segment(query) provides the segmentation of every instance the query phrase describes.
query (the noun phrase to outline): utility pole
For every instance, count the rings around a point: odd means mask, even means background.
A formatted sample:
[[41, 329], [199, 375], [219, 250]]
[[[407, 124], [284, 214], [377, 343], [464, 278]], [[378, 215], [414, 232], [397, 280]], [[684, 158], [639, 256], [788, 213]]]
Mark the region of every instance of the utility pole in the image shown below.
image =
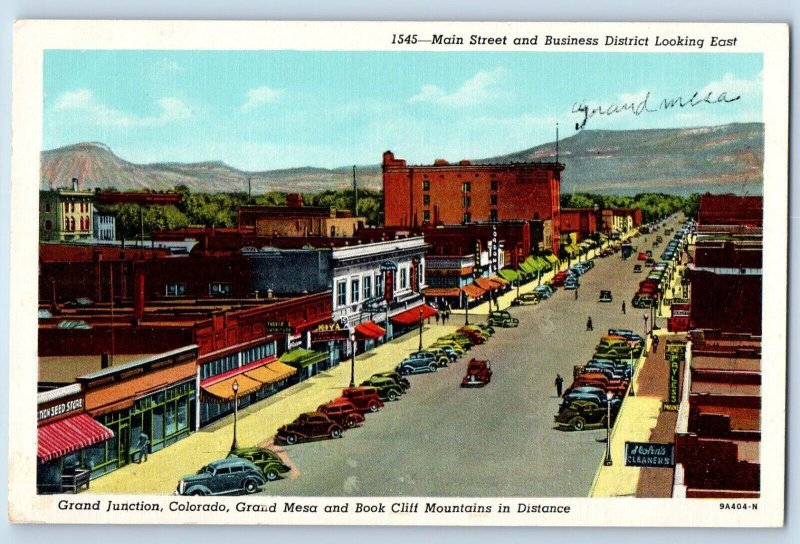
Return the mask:
[[252, 204], [252, 200], [251, 183], [251, 177], [249, 177], [247, 178], [248, 188], [248, 204]]
[[354, 204], [353, 213], [354, 217], [358, 216], [357, 210], [358, 196], [357, 190], [356, 173], [356, 167], [354, 164], [352, 169], [353, 175], [353, 182], [354, 200]]

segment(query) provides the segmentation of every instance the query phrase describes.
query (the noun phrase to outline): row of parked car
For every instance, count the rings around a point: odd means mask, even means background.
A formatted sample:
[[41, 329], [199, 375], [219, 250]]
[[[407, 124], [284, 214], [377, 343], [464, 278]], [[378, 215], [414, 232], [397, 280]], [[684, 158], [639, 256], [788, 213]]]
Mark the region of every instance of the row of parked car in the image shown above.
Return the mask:
[[538, 304], [542, 301], [550, 298], [554, 294], [555, 290], [551, 284], [548, 283], [534, 287], [531, 292], [519, 294], [519, 296], [512, 300], [511, 305], [516, 306], [532, 304]]
[[[674, 269], [674, 264], [679, 255], [681, 245], [689, 230], [689, 225], [684, 225], [674, 236], [670, 241], [661, 256], [661, 260], [657, 264], [652, 257], [652, 251], [640, 253], [639, 258], [645, 257], [645, 266], [652, 268], [646, 279], [640, 282], [637, 290], [631, 302], [632, 306], [636, 308], [648, 308], [657, 306], [665, 288], [671, 280]], [[638, 265], [634, 267], [634, 272], [641, 272], [641, 267]], [[663, 240], [660, 236], [655, 239], [660, 244]]]
[[594, 267], [594, 263], [591, 259], [583, 262], [577, 263], [568, 269], [557, 273], [551, 280], [552, 285], [559, 287], [559, 286], [566, 290], [572, 290], [580, 288], [580, 277], [582, 276]]
[[607, 419], [610, 412], [612, 425], [629, 387], [633, 372], [633, 361], [640, 356], [645, 344], [644, 338], [630, 330], [624, 329], [609, 329], [607, 334], [602, 337], [592, 357], [586, 364], [573, 367], [573, 383], [563, 393], [559, 410], [555, 417], [555, 427], [562, 430], [581, 430], [605, 427], [608, 423]]

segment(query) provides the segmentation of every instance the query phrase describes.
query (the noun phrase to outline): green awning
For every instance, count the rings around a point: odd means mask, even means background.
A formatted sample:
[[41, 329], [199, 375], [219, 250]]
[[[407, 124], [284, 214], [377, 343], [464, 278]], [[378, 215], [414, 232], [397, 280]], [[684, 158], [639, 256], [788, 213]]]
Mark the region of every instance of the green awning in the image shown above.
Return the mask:
[[531, 256], [530, 256], [526, 258], [525, 263], [533, 272], [534, 273], [538, 273], [540, 269], [540, 268], [535, 258]]
[[574, 257], [578, 255], [579, 251], [577, 247], [570, 244], [571, 245], [564, 246], [564, 250], [570, 257]]
[[540, 269], [540, 270], [545, 271], [547, 271], [552, 270], [553, 266], [545, 257], [541, 256], [537, 256], [535, 260], [539, 263]]
[[560, 262], [558, 258], [551, 254], [549, 254], [544, 256], [545, 259], [553, 265], [555, 266], [556, 265]]
[[522, 262], [521, 262], [519, 267], [521, 271], [527, 274], [533, 274], [536, 272], [535, 271], [532, 266], [530, 266], [526, 261]]
[[279, 359], [282, 362], [297, 368], [303, 368], [317, 363], [326, 361], [328, 358], [328, 353], [297, 348], [281, 355]]
[[514, 282], [519, 278], [519, 274], [514, 270], [509, 268], [505, 268], [498, 271], [499, 276], [506, 280], [510, 282]]

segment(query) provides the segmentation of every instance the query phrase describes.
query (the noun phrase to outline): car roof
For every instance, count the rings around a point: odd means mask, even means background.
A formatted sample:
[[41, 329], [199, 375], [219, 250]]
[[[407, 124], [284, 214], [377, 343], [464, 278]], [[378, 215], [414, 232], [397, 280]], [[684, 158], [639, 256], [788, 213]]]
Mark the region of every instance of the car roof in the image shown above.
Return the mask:
[[212, 466], [215, 468], [245, 464], [251, 467], [254, 466], [251, 462], [238, 456], [234, 456], [216, 460], [209, 463], [208, 462], [208, 466]]

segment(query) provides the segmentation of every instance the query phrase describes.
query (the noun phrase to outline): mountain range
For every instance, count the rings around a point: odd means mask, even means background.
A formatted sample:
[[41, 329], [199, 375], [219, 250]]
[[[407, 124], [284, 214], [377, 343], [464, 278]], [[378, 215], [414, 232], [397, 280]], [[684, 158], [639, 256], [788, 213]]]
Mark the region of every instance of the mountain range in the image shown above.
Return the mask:
[[[686, 195], [696, 192], [761, 194], [763, 185], [764, 127], [762, 123], [738, 123], [718, 126], [674, 129], [622, 130], [584, 130], [558, 142], [551, 142], [506, 155], [471, 161], [483, 164], [559, 160], [563, 165], [561, 193], [576, 192], [609, 193], [628, 195], [643, 192], [661, 192]], [[272, 191], [295, 192], [314, 192], [349, 187], [352, 182], [352, 166], [329, 169], [310, 166], [306, 167], [252, 172], [240, 170], [219, 161], [192, 163], [162, 163], [136, 164], [120, 158], [106, 144], [84, 142], [41, 152], [41, 189], [68, 187], [73, 177], [77, 177], [81, 188], [114, 188], [120, 191], [145, 190], [164, 191], [183, 183], [193, 192], [247, 192], [249, 178], [254, 194]], [[381, 190], [381, 165], [374, 164], [356, 167], [358, 186]], [[402, 157], [402, 150], [398, 149], [395, 155]]]

